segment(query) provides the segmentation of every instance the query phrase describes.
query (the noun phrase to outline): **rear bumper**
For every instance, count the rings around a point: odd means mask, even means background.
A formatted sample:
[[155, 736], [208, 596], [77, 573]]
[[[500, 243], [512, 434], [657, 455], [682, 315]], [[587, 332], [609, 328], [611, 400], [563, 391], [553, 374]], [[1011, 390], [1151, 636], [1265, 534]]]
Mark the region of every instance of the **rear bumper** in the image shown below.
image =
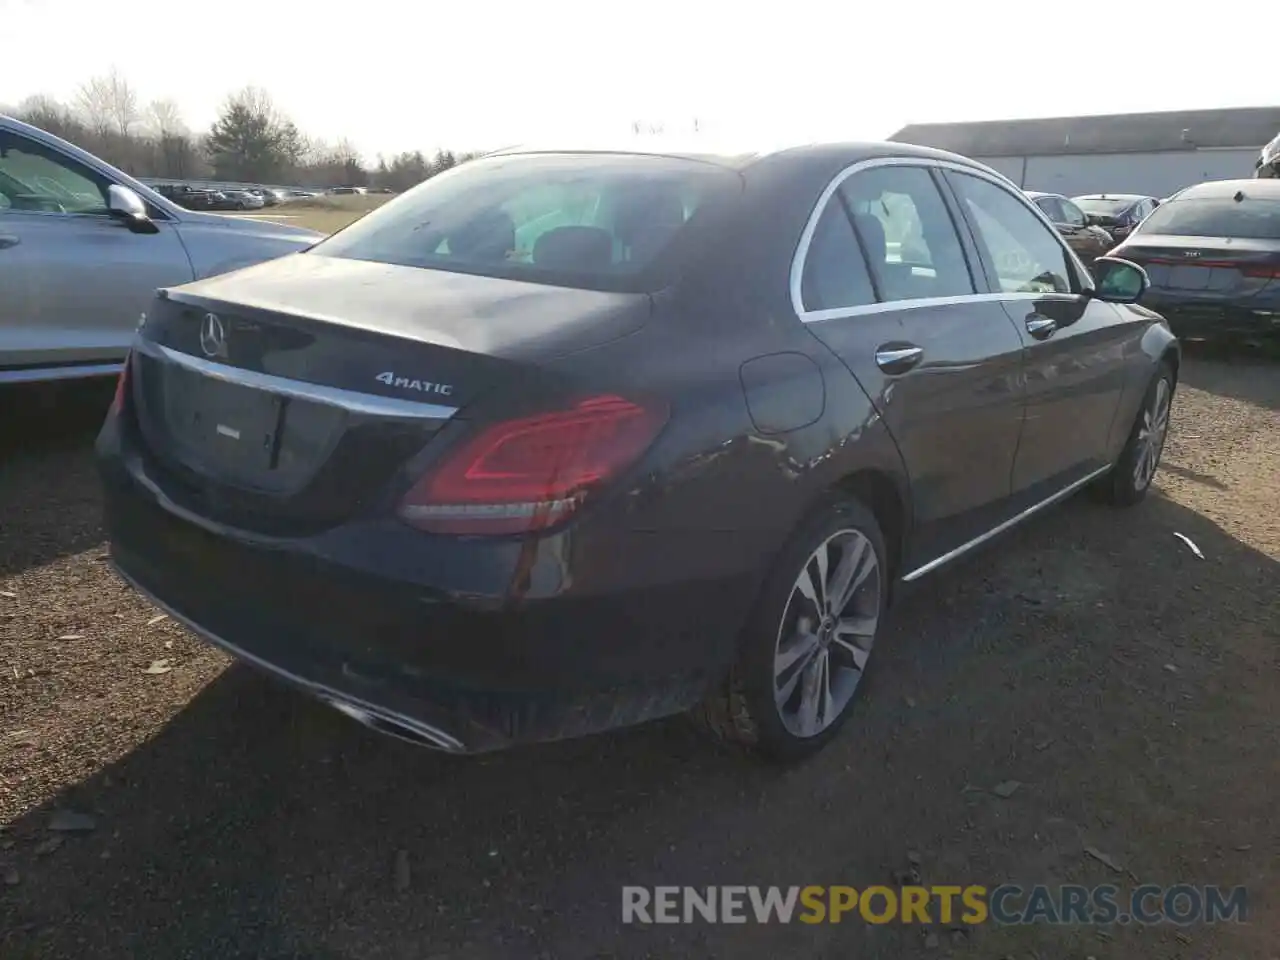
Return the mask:
[[[656, 558], [665, 557], [669, 574], [679, 570], [682, 544], [657, 544], [650, 533], [634, 552], [634, 565], [617, 560], [629, 544], [610, 541], [608, 558], [583, 530], [538, 541], [532, 563], [517, 541], [464, 541], [427, 537], [391, 521], [354, 523], [310, 538], [268, 541], [214, 528], [181, 513], [150, 481], [143, 458], [122, 444], [118, 418], [111, 417], [99, 437], [98, 449], [112, 559], [123, 578], [209, 642], [334, 705], [370, 726], [456, 753], [482, 752], [524, 742], [561, 739], [628, 725], [688, 709], [724, 674], [754, 596], [755, 573], [729, 568], [710, 578], [657, 577]], [[736, 552], [726, 543], [724, 563], [731, 564]]]
[[1174, 333], [1180, 338], [1201, 339], [1280, 339], [1280, 302], [1266, 307], [1250, 308], [1235, 304], [1188, 301], [1184, 299], [1150, 296], [1143, 299], [1143, 304], [1165, 317]]

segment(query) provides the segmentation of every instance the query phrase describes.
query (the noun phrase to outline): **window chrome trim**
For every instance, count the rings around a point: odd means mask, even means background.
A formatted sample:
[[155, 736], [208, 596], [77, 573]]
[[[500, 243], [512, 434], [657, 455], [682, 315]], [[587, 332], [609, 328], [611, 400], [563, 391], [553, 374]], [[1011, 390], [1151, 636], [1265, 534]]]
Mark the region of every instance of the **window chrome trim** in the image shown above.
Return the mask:
[[195, 357], [140, 337], [135, 341], [135, 348], [151, 356], [211, 378], [289, 397], [332, 406], [357, 414], [409, 419], [446, 420], [455, 415], [459, 408], [388, 397], [317, 384], [243, 369]]
[[1107, 465], [1092, 472], [1086, 476], [1067, 485], [1053, 494], [969, 541], [902, 576], [902, 582], [912, 582], [957, 558], [1029, 518], [1043, 509], [1063, 500], [1082, 487], [1113, 469], [1113, 465]]
[[[1093, 289], [1088, 273], [1075, 253], [1064, 241], [1056, 226], [1031, 200], [997, 172], [980, 167], [952, 161], [921, 157], [902, 156], [874, 158], [855, 162], [836, 175], [823, 191], [811, 211], [791, 262], [789, 289], [792, 307], [801, 322], [809, 323], [903, 310], [986, 302], [1051, 299], [1078, 299]], [[1016, 293], [992, 292], [890, 301], [821, 310], [806, 310], [803, 305], [802, 286], [805, 262], [821, 215], [839, 187], [852, 176], [865, 170], [885, 167], [910, 167], [949, 170], [984, 179], [1017, 199], [1042, 222], [1076, 269], [1085, 291], [1081, 293]]]
[[1012, 293], [988, 293], [930, 298], [924, 298], [887, 301], [847, 308], [834, 308], [818, 311], [811, 311], [800, 316], [803, 323], [808, 324], [890, 312], [989, 302], [1018, 302], [1052, 300], [1077, 302], [1084, 295], [1080, 294], [1010, 292]]

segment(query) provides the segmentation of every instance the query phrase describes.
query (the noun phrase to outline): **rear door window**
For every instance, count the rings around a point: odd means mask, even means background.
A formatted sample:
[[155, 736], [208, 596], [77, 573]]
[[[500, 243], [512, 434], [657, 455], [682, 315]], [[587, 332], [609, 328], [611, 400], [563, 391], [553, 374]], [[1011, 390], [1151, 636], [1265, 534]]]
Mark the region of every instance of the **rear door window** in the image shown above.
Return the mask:
[[833, 196], [828, 202], [818, 220], [804, 262], [801, 297], [804, 310], [808, 312], [856, 307], [875, 303], [876, 299], [867, 266], [848, 217], [838, 197]]
[[1083, 212], [1072, 202], [1066, 199], [1059, 201], [1063, 218], [1060, 222], [1073, 226], [1082, 227], [1086, 225], [1086, 218]]
[[1039, 197], [1034, 200], [1035, 205], [1041, 210], [1050, 221], [1056, 224], [1064, 222], [1062, 209], [1057, 198], [1051, 197]]
[[882, 300], [907, 300], [968, 295], [976, 292], [951, 215], [929, 171], [922, 167], [895, 165], [873, 168], [853, 174], [841, 185], [840, 192], [847, 203]]

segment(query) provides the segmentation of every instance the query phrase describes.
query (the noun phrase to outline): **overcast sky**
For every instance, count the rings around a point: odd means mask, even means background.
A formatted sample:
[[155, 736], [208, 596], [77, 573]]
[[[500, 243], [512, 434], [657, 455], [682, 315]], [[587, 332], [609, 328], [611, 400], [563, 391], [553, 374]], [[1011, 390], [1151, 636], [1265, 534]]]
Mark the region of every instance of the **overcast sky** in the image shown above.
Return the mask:
[[1264, 0], [1193, 7], [1147, 0], [1040, 2], [905, 0], [884, 3], [745, 0], [596, 0], [364, 0], [355, 4], [286, 0], [217, 0], [207, 5], [170, 0], [0, 0], [0, 105], [44, 92], [70, 101], [82, 80], [116, 66], [143, 98], [173, 97], [193, 128], [206, 128], [228, 91], [251, 83], [266, 88], [305, 133], [330, 139], [347, 136], [371, 159], [376, 153], [418, 148], [484, 149], [532, 139], [625, 132], [635, 120], [685, 127], [697, 116], [702, 130], [793, 139], [874, 139], [886, 137], [908, 122], [980, 119], [1272, 104], [1280, 100], [1275, 80], [1276, 43]]

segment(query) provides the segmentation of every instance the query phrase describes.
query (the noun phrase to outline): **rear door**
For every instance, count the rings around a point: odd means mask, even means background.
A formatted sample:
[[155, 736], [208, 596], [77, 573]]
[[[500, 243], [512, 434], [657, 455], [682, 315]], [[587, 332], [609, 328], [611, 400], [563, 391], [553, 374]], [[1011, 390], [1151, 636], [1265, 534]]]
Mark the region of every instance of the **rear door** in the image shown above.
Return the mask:
[[1025, 345], [1026, 414], [1013, 471], [1012, 488], [1022, 503], [1037, 501], [1109, 464], [1114, 417], [1126, 382], [1129, 358], [1136, 355], [1145, 324], [1137, 314], [1085, 295], [1091, 285], [1082, 265], [1071, 255], [1052, 226], [1036, 215], [1025, 200], [992, 178], [956, 169], [946, 173], [979, 247], [987, 276]]
[[911, 482], [915, 531], [907, 560], [908, 569], [930, 561], [990, 529], [1008, 514], [1012, 466], [1022, 417], [1020, 336], [998, 302], [986, 295], [986, 280], [961, 235], [931, 164], [877, 159], [850, 167], [830, 187], [797, 255], [796, 308], [812, 333], [840, 357], [872, 400], [900, 448]]
[[42, 377], [79, 366], [89, 369], [122, 360], [145, 307], [157, 287], [187, 282], [193, 276], [190, 262], [172, 221], [157, 220], [158, 234], [134, 234], [106, 212], [107, 179], [78, 161], [14, 131], [0, 130], [0, 381]]

